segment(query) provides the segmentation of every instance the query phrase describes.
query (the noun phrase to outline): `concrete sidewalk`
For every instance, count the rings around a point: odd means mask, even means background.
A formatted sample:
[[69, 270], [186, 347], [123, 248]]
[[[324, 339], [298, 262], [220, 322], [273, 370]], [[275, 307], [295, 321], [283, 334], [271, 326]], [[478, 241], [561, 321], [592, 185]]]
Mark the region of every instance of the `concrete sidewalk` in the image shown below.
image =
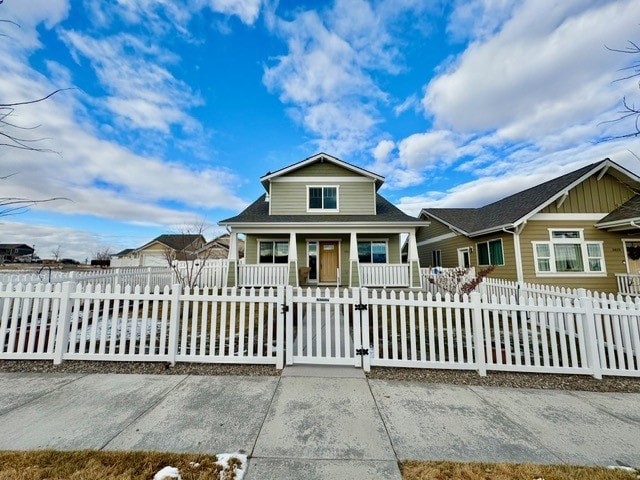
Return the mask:
[[399, 479], [398, 459], [434, 459], [611, 465], [621, 463], [640, 468], [640, 394], [611, 394], [438, 385], [422, 383], [367, 380], [359, 369], [304, 366], [286, 368], [281, 377], [173, 376], [0, 373], [0, 449], [77, 449], [160, 450], [180, 452], [228, 453], [241, 450], [250, 455], [247, 480], [300, 478], [301, 471], [307, 479], [343, 478], [358, 479], [382, 478]]

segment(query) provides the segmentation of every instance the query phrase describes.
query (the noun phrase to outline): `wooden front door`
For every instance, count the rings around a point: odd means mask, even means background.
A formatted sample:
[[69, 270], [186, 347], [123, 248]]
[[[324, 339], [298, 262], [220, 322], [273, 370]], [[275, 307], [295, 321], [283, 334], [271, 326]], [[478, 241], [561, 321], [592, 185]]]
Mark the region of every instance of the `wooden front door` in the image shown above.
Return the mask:
[[640, 242], [624, 242], [627, 267], [627, 273], [636, 275], [640, 273]]
[[336, 283], [338, 278], [339, 252], [339, 242], [333, 241], [328, 242], [320, 242], [319, 245], [320, 249], [319, 260], [319, 282]]

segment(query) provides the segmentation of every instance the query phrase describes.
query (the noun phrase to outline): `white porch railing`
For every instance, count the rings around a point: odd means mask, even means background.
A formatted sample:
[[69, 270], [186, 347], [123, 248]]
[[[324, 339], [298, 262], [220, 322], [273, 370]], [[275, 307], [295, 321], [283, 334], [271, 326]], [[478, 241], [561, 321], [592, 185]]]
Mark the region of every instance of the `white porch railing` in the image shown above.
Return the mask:
[[410, 266], [407, 264], [374, 264], [372, 265], [360, 265], [360, 282], [363, 287], [410, 287]]
[[289, 265], [238, 265], [238, 286], [242, 287], [251, 286], [284, 286], [288, 284], [289, 278]]
[[623, 295], [640, 296], [640, 275], [636, 274], [615, 274], [618, 288], [618, 292]]

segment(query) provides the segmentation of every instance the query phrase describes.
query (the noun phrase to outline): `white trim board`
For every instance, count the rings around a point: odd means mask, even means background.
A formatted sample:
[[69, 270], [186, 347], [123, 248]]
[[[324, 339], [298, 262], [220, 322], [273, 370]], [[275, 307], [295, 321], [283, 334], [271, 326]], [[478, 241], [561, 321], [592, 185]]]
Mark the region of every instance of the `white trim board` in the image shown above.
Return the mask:
[[430, 244], [435, 243], [448, 239], [460, 236], [456, 233], [451, 232], [453, 233], [449, 233], [417, 242], [418, 247]]
[[532, 221], [598, 221], [608, 215], [608, 213], [539, 213], [532, 216], [529, 220]]
[[350, 183], [375, 183], [374, 179], [363, 177], [339, 176], [294, 176], [290, 177], [281, 177], [272, 179], [271, 182], [276, 183], [297, 183], [312, 182], [325, 183], [329, 182]]

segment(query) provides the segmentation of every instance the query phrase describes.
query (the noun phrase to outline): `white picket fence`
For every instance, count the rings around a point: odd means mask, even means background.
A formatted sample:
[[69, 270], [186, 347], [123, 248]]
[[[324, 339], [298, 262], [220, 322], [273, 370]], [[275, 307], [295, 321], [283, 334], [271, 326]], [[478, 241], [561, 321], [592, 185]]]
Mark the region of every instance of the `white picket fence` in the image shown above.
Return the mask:
[[360, 265], [360, 285], [367, 287], [410, 287], [410, 268], [409, 264], [372, 264], [370, 265]]
[[272, 364], [280, 369], [286, 363], [322, 363], [361, 366], [366, 370], [373, 366], [463, 369], [476, 370], [482, 375], [491, 370], [526, 372], [601, 375], [640, 376], [640, 301], [605, 295], [589, 296], [585, 290], [576, 291], [578, 298], [557, 298], [530, 295], [500, 297], [479, 294], [434, 296], [429, 293], [359, 288], [331, 289], [307, 289], [288, 287], [249, 289], [202, 289], [119, 287], [65, 284], [0, 285], [0, 359], [92, 360], [246, 363]]
[[475, 268], [457, 268], [431, 267], [433, 268], [421, 268], [420, 271], [422, 285], [425, 291], [430, 292], [434, 295], [438, 293], [444, 295], [448, 293], [452, 294], [457, 293], [462, 293], [461, 288], [467, 283], [475, 278]]
[[619, 273], [615, 274], [618, 288], [618, 292], [623, 295], [640, 296], [640, 275], [636, 274]]
[[267, 289], [195, 289], [182, 291], [180, 286], [160, 288], [121, 287], [81, 286], [66, 282], [62, 284], [0, 285], [0, 359], [46, 359], [59, 363], [66, 360], [142, 361], [240, 363], [273, 364], [282, 368], [284, 356], [284, 334], [283, 321], [276, 308], [284, 303], [283, 290]]
[[[555, 299], [574, 298], [578, 298], [579, 294], [579, 289], [575, 289], [564, 287], [526, 283], [519, 284], [513, 281], [488, 277], [485, 277], [477, 289], [480, 293], [485, 294], [489, 297], [495, 296], [499, 298], [503, 296], [508, 297], [513, 296], [517, 298], [521, 296], [531, 296]], [[587, 296], [597, 296], [600, 294], [586, 291]]]

